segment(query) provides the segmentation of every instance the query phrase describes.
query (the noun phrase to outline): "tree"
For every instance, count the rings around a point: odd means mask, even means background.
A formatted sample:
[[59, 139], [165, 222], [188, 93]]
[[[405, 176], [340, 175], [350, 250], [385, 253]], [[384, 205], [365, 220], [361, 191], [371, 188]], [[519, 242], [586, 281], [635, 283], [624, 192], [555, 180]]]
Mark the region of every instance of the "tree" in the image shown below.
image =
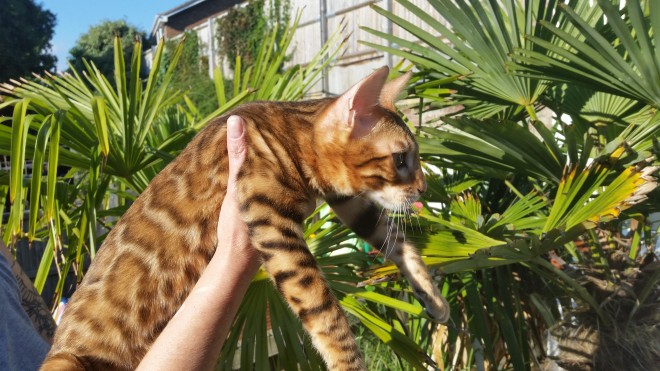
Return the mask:
[[56, 57], [50, 54], [51, 40], [56, 22], [56, 18], [54, 14], [32, 0], [0, 0], [0, 67], [0, 83], [5, 82], [11, 78], [17, 78], [36, 73], [52, 70], [55, 65]]
[[[95, 26], [91, 26], [87, 32], [80, 36], [73, 48], [69, 51], [70, 57], [68, 61], [75, 70], [80, 71], [85, 70], [85, 65], [83, 61], [92, 62], [105, 76], [112, 76], [114, 69], [114, 37], [119, 36], [124, 46], [125, 65], [128, 66], [132, 57], [133, 48], [132, 47], [134, 41], [138, 40], [142, 43], [144, 48], [148, 48], [150, 44], [145, 32], [140, 30], [135, 26], [129, 24], [124, 20], [111, 21], [107, 20]], [[140, 71], [141, 76], [145, 74], [146, 69]]]
[[[198, 35], [195, 31], [185, 31], [183, 37], [183, 47], [180, 59], [176, 65], [174, 74], [170, 84], [171, 88], [185, 92], [187, 96], [197, 108], [203, 116], [214, 111], [218, 106], [216, 98], [207, 92], [214, 90], [214, 82], [209, 76], [207, 58], [200, 55], [200, 43]], [[163, 68], [169, 67], [172, 54], [180, 41], [176, 40], [169, 40], [165, 42], [164, 61]]]
[[218, 20], [217, 25], [218, 29], [217, 38], [220, 49], [220, 54], [227, 58], [231, 68], [235, 68], [237, 55], [241, 57], [241, 63], [249, 66], [257, 57], [263, 41], [263, 36], [275, 28], [278, 42], [283, 36], [283, 26], [289, 22], [289, 0], [271, 0], [269, 4], [269, 13], [266, 15], [266, 0], [249, 0], [245, 6], [232, 8], [225, 17]]

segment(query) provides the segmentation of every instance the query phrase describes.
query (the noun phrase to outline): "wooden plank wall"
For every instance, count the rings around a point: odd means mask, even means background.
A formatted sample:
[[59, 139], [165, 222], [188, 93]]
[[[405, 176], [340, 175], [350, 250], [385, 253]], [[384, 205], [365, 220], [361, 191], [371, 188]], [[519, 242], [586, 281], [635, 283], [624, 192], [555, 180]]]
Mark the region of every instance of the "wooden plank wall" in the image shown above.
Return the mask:
[[[292, 14], [298, 9], [303, 9], [302, 17], [292, 45], [293, 52], [290, 64], [304, 64], [311, 60], [322, 44], [321, 2], [325, 1], [328, 33], [331, 34], [340, 27], [342, 20], [347, 25], [344, 34], [348, 39], [345, 54], [330, 71], [328, 75], [327, 91], [323, 91], [323, 87], [320, 83], [311, 91], [316, 95], [335, 95], [344, 91], [375, 69], [384, 65], [394, 65], [399, 62], [400, 58], [386, 54], [361, 44], [360, 40], [378, 44], [385, 44], [384, 40], [360, 29], [360, 25], [395, 35], [408, 40], [415, 39], [410, 34], [396, 26], [391, 24], [387, 19], [374, 11], [370, 6], [375, 6], [391, 10], [397, 15], [417, 25], [430, 32], [435, 33], [412, 14], [407, 11], [396, 2], [391, 0], [321, 0], [315, 1], [291, 0]], [[412, 2], [427, 13], [438, 19], [443, 19], [425, 0], [413, 0]]]

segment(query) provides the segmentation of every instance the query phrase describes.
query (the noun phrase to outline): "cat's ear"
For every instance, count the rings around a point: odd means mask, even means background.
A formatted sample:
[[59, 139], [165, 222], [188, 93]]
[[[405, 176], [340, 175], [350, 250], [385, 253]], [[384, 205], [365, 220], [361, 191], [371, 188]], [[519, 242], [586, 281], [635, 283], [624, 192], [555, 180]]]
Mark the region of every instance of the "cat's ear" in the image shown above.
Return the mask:
[[332, 108], [334, 116], [339, 119], [342, 130], [349, 131], [351, 139], [357, 139], [369, 133], [379, 120], [378, 109], [381, 93], [384, 87], [389, 71], [388, 67], [384, 66], [359, 82], [339, 97]]
[[406, 86], [408, 82], [412, 76], [412, 72], [408, 71], [402, 75], [386, 83], [383, 87], [381, 91], [380, 98], [380, 105], [385, 108], [391, 111], [396, 111], [395, 102], [397, 101], [397, 97], [402, 91]]

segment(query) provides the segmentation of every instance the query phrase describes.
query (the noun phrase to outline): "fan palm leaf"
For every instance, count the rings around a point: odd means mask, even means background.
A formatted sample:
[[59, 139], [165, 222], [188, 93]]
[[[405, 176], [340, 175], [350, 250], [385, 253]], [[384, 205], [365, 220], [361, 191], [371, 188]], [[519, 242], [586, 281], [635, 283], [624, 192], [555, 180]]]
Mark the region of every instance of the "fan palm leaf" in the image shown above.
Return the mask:
[[[509, 121], [482, 121], [469, 118], [448, 119], [444, 121], [449, 125], [438, 128], [422, 128], [423, 135], [418, 139], [421, 154], [425, 161], [440, 167], [447, 167], [466, 171], [475, 174], [505, 178], [509, 173], [520, 172], [526, 175], [556, 183], [560, 178], [563, 166], [566, 161], [565, 157], [553, 139], [544, 142], [522, 125]], [[542, 124], [534, 126], [540, 130], [547, 130]]]
[[[656, 31], [660, 26], [660, 4], [655, 1], [627, 1], [623, 10], [610, 0], [598, 0], [598, 6], [602, 12], [601, 23], [606, 16], [608, 33], [594, 29], [588, 20], [570, 5], [562, 4], [558, 7], [580, 34], [570, 33], [550, 22], [544, 21], [540, 23], [557, 38], [553, 42], [530, 35], [529, 40], [538, 46], [540, 50], [515, 49], [515, 58], [522, 66], [511, 66], [526, 76], [580, 83], [614, 94], [631, 98], [660, 109], [660, 54], [656, 47], [660, 37]], [[648, 9], [648, 13], [644, 14], [643, 7]]]
[[[544, 80], [509, 74], [508, 63], [512, 61], [510, 55], [515, 49], [538, 50], [537, 46], [527, 41], [524, 35], [534, 35], [544, 41], [553, 35], [539, 25], [543, 20], [553, 24], [563, 23], [562, 14], [550, 11], [559, 3], [553, 0], [520, 2], [513, 0], [500, 3], [496, 2], [430, 0], [429, 4], [436, 10], [438, 16], [429, 14], [408, 0], [397, 0], [401, 7], [416, 16], [425, 27], [420, 26], [384, 9], [374, 6], [374, 10], [415, 37], [417, 41], [409, 41], [400, 36], [390, 35], [370, 28], [362, 27], [368, 32], [384, 39], [393, 47], [366, 42], [361, 43], [409, 60], [432, 81], [453, 76], [463, 77], [448, 86], [458, 91], [447, 104], [463, 105], [467, 107], [466, 114], [478, 117], [489, 117], [499, 114], [511, 115], [526, 111], [534, 115], [539, 98], [548, 86]], [[433, 100], [434, 94], [430, 91], [420, 93]], [[435, 101], [440, 98], [435, 93]], [[430, 28], [433, 32], [425, 31]]]

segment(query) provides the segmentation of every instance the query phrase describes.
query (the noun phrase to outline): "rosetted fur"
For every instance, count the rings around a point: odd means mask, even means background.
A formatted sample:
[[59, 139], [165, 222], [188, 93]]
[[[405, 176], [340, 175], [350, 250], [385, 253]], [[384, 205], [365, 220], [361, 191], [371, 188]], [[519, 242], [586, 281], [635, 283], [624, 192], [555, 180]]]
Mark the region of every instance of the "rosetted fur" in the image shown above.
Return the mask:
[[[413, 135], [395, 112], [394, 99], [409, 79], [407, 74], [386, 84], [388, 69], [384, 66], [339, 97], [294, 103], [264, 102], [246, 104], [230, 112], [246, 120], [247, 155], [238, 177], [238, 198], [242, 218], [247, 224], [252, 244], [258, 251], [277, 288], [300, 319], [330, 370], [361, 370], [365, 367], [346, 318], [304, 241], [301, 222], [312, 212], [317, 198], [325, 198], [344, 223], [375, 247], [387, 246], [388, 254], [407, 278], [432, 317], [441, 322], [448, 320], [449, 308], [432, 281], [416, 249], [399, 236], [388, 233], [388, 217], [382, 216], [382, 208], [399, 209], [409, 206], [426, 188]], [[215, 252], [218, 213], [226, 191], [228, 170], [226, 139], [227, 114], [214, 120], [194, 138], [184, 151], [158, 175], [138, 198], [107, 237], [83, 281], [71, 299], [55, 336], [54, 344], [43, 366], [42, 370], [119, 370], [135, 368], [164, 327], [181, 305]]]

